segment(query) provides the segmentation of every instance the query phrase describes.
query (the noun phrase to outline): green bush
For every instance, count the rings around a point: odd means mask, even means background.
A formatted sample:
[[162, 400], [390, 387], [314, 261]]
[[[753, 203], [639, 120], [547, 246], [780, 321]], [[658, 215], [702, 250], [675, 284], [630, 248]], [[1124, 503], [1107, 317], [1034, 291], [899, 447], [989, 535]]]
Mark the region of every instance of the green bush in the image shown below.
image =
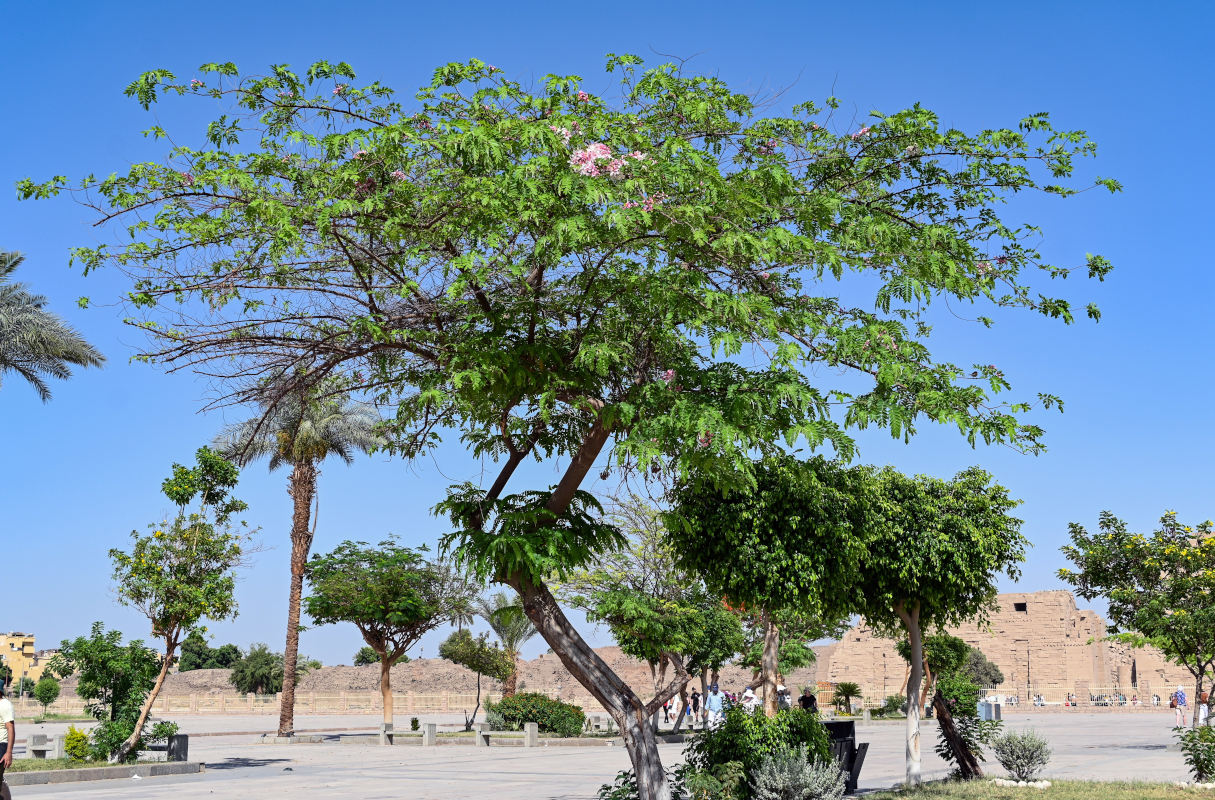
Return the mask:
[[751, 795], [754, 800], [841, 800], [844, 794], [845, 784], [843, 773], [834, 761], [811, 761], [804, 746], [784, 751], [766, 757], [761, 761], [751, 778]]
[[[563, 737], [577, 737], [582, 733], [585, 721], [585, 715], [580, 707], [555, 700], [539, 693], [518, 693], [504, 697], [497, 704], [487, 704], [486, 719], [491, 723], [491, 729], [506, 730], [522, 730], [525, 723], [534, 722], [538, 724], [540, 732], [553, 733]], [[501, 727], [493, 723], [501, 719]]]
[[412, 731], [418, 731], [420, 728], [420, 720], [416, 717], [410, 717], [410, 727]]
[[36, 684], [33, 691], [35, 699], [42, 705], [44, 714], [47, 714], [47, 707], [58, 699], [60, 692], [60, 686], [58, 682], [55, 678], [49, 675], [45, 675]]
[[89, 734], [71, 725], [65, 735], [65, 754], [72, 761], [81, 762], [89, 760], [92, 753], [89, 741]]
[[684, 792], [688, 800], [742, 800], [746, 792], [745, 784], [746, 778], [743, 766], [740, 762], [727, 762], [704, 772], [691, 769], [685, 770], [682, 777]]
[[992, 741], [992, 750], [997, 760], [1015, 781], [1032, 781], [1049, 761], [1051, 751], [1045, 739], [1032, 729], [1020, 733], [1010, 732], [996, 738]]
[[[958, 734], [964, 745], [975, 757], [978, 762], [985, 761], [982, 746], [989, 743], [1002, 731], [1002, 721], [981, 721], [978, 710], [978, 701], [982, 691], [967, 678], [959, 675], [949, 675], [938, 678], [935, 689], [941, 693], [953, 719]], [[939, 730], [935, 753], [957, 770], [957, 758], [950, 743], [945, 739], [943, 731]]]
[[731, 762], [740, 762], [749, 783], [753, 781], [755, 773], [765, 758], [804, 747], [808, 761], [834, 763], [831, 758], [829, 734], [816, 715], [799, 708], [780, 710], [774, 718], [768, 719], [759, 708], [752, 714], [738, 706], [726, 710], [722, 723], [717, 728], [705, 731], [692, 741], [685, 750], [685, 761], [693, 771], [704, 772]]
[[[620, 771], [612, 783], [601, 785], [597, 795], [598, 800], [638, 800], [639, 793], [635, 776], [632, 770]], [[685, 797], [682, 780], [685, 769], [681, 766], [673, 770], [667, 770], [666, 775], [672, 798], [681, 798]], [[693, 795], [693, 800], [718, 800], [718, 797], [702, 798]], [[732, 798], [722, 798], [722, 800], [735, 800]]]
[[1195, 729], [1177, 727], [1174, 730], [1178, 737], [1185, 761], [1196, 781], [1205, 783], [1215, 776], [1215, 728], [1203, 725]]

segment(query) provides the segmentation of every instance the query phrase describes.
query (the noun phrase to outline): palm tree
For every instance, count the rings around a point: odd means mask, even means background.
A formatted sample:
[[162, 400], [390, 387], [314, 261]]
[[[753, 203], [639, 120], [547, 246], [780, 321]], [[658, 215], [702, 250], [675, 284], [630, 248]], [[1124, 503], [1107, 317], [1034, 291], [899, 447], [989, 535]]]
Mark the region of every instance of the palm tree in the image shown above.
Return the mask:
[[833, 704], [838, 708], [843, 705], [847, 713], [851, 713], [851, 700], [855, 697], [859, 697], [861, 693], [858, 685], [853, 682], [841, 682], [836, 685], [833, 701]]
[[498, 638], [503, 648], [513, 665], [512, 671], [503, 684], [503, 696], [509, 696], [516, 692], [518, 677], [518, 666], [519, 652], [523, 644], [538, 632], [526, 615], [522, 606], [517, 598], [512, 598], [504, 592], [497, 592], [488, 599], [480, 598], [477, 604], [477, 614], [485, 619]]
[[349, 465], [358, 451], [369, 453], [385, 442], [375, 431], [382, 419], [372, 408], [340, 398], [298, 394], [263, 404], [264, 413], [259, 417], [226, 427], [216, 439], [216, 449], [242, 466], [262, 457], [268, 457], [271, 472], [286, 463], [292, 466], [287, 492], [293, 501], [291, 573], [284, 665], [283, 693], [278, 731], [279, 736], [292, 736], [302, 584], [316, 523], [312, 507], [317, 495], [318, 464], [331, 456], [337, 456]]
[[31, 293], [25, 284], [11, 281], [10, 276], [25, 259], [20, 253], [0, 251], [0, 377], [9, 370], [18, 373], [36, 390], [43, 401], [48, 401], [52, 396], [45, 378], [67, 379], [72, 374], [69, 365], [86, 366], [100, 366], [105, 360], [103, 355], [81, 337], [79, 333], [57, 316], [45, 309], [47, 298]]

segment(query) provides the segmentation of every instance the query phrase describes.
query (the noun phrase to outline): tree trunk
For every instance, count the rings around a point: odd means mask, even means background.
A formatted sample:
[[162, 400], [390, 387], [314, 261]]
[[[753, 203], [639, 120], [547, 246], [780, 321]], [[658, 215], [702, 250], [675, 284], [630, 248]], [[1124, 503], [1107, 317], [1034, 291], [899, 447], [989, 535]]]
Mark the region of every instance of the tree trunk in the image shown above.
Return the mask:
[[688, 695], [685, 684], [679, 691], [678, 695], [679, 701], [678, 707], [679, 711], [672, 733], [678, 733], [684, 722], [689, 704]]
[[[667, 659], [664, 655], [660, 659], [656, 669], [653, 663], [650, 664], [654, 692], [654, 696], [657, 697], [665, 685], [665, 677], [668, 665]], [[655, 711], [652, 718], [652, 726], [655, 733], [658, 732], [660, 723], [659, 718], [661, 711], [661, 705]]]
[[472, 715], [466, 719], [464, 730], [467, 732], [472, 730], [472, 726], [475, 721], [476, 716], [479, 711], [481, 690], [481, 673], [477, 672], [476, 693], [476, 701]]
[[773, 717], [778, 713], [777, 688], [778, 657], [780, 636], [779, 629], [769, 613], [764, 616], [764, 642], [761, 663], [761, 672], [763, 691], [763, 705], [766, 716]]
[[920, 745], [920, 717], [923, 709], [920, 704], [923, 662], [923, 651], [918, 606], [909, 611], [900, 603], [895, 609], [908, 633], [911, 652], [910, 674], [907, 684], [907, 696], [908, 704], [906, 724], [906, 785], [917, 785], [921, 782], [922, 771]]
[[383, 723], [392, 724], [394, 720], [394, 702], [391, 687], [391, 680], [390, 673], [392, 664], [386, 652], [380, 653], [380, 690], [382, 698], [383, 712]]
[[702, 723], [702, 728], [706, 726], [704, 724], [707, 719], [707, 712], [708, 686], [707, 684], [708, 672], [707, 668], [701, 670], [700, 675], [700, 707], [697, 713]]
[[166, 644], [166, 654], [156, 680], [148, 696], [142, 706], [133, 731], [110, 759], [110, 763], [122, 763], [135, 748], [139, 741], [152, 707], [160, 692], [171, 665], [173, 656], [177, 645], [176, 640], [168, 640]]
[[284, 671], [279, 723], [277, 735], [281, 737], [292, 736], [294, 727], [294, 707], [298, 652], [300, 610], [303, 578], [313, 534], [309, 526], [311, 507], [315, 493], [317, 470], [312, 462], [302, 461], [295, 464], [289, 482], [289, 494], [293, 501], [293, 520], [291, 534], [292, 547], [290, 567], [291, 577], [286, 638], [284, 653]]
[[966, 744], [957, 730], [943, 694], [939, 690], [934, 693], [933, 705], [940, 730], [947, 742], [954, 755], [960, 775], [964, 780], [979, 779], [984, 778], [984, 773], [976, 756]]
[[657, 746], [657, 739], [648, 721], [655, 708], [660, 708], [662, 701], [674, 695], [687, 676], [681, 661], [674, 659], [676, 678], [647, 705], [602, 659], [586, 642], [570, 622], [547, 587], [524, 576], [516, 574], [503, 577], [507, 583], [518, 592], [526, 614], [566, 668], [611, 715], [620, 729], [637, 779], [639, 800], [670, 800], [670, 794]]
[[512, 662], [512, 671], [503, 683], [503, 697], [514, 695], [517, 691], [518, 669], [518, 654], [513, 652], [511, 656]]

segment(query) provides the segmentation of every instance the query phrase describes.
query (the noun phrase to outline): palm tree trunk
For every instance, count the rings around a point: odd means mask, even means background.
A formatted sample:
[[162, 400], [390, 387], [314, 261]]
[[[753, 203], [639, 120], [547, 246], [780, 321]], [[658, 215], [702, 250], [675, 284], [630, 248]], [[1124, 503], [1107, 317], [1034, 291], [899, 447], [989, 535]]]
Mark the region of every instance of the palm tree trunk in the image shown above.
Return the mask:
[[511, 651], [512, 671], [503, 683], [503, 697], [514, 695], [517, 691], [518, 671], [518, 652]]
[[166, 654], [156, 680], [140, 711], [133, 731], [111, 758], [111, 763], [122, 763], [136, 746], [139, 741], [151, 709], [161, 690], [171, 665], [177, 642], [171, 639], [166, 642]]
[[298, 651], [300, 611], [303, 577], [309, 554], [313, 533], [309, 525], [312, 502], [315, 495], [317, 470], [312, 462], [302, 461], [295, 464], [289, 482], [289, 494], [293, 501], [293, 519], [291, 533], [292, 548], [290, 565], [291, 577], [286, 638], [284, 653], [284, 671], [278, 735], [284, 737], [293, 736], [295, 691]]

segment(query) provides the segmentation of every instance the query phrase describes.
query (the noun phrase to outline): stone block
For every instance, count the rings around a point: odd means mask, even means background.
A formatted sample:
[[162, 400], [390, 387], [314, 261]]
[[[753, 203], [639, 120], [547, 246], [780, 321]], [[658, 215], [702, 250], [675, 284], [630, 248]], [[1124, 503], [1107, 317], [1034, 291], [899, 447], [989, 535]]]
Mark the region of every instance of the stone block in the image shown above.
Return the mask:
[[423, 723], [422, 728], [422, 746], [434, 746], [437, 742], [437, 723]]
[[537, 747], [539, 743], [538, 723], [530, 722], [524, 724], [524, 747]]
[[474, 731], [474, 744], [478, 747], [484, 747], [489, 746], [490, 726], [488, 722], [475, 723], [473, 727]]

